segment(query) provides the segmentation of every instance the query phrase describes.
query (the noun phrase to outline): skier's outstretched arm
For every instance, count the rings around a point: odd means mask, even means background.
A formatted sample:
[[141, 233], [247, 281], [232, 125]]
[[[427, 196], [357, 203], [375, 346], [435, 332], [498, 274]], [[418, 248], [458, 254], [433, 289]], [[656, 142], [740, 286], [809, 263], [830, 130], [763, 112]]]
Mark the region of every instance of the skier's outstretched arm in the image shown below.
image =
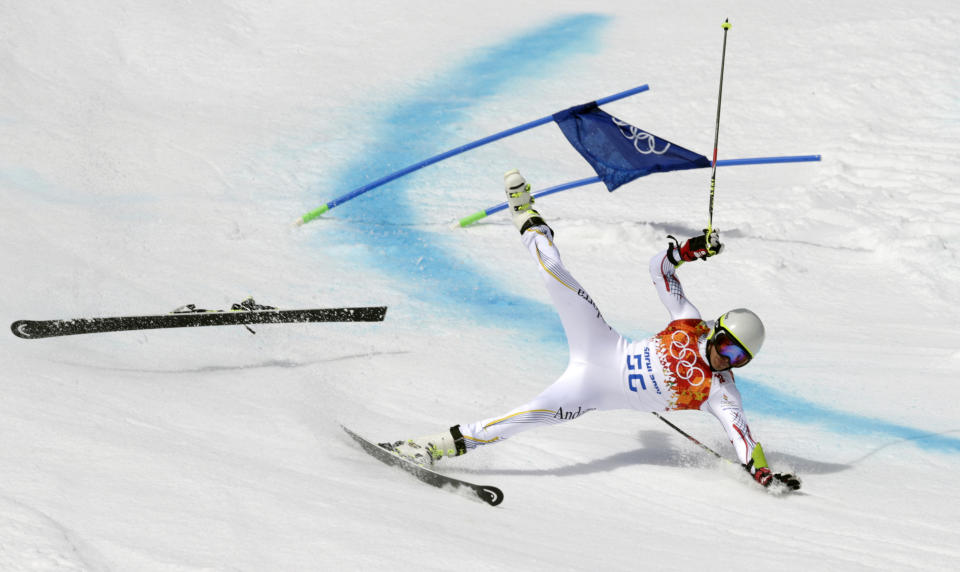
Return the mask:
[[699, 311], [686, 297], [679, 279], [676, 274], [676, 269], [685, 262], [705, 259], [721, 252], [723, 247], [719, 240], [718, 231], [713, 231], [708, 235], [705, 230], [703, 235], [690, 238], [681, 245], [674, 240], [667, 249], [658, 253], [651, 258], [649, 268], [651, 277], [662, 302], [670, 314], [671, 320], [692, 319], [702, 319]]
[[676, 274], [676, 268], [680, 265], [675, 265], [670, 259], [670, 250], [664, 250], [653, 256], [650, 260], [649, 271], [655, 287], [662, 302], [669, 312], [671, 321], [683, 319], [701, 319], [698, 309], [686, 298], [681, 282]]
[[731, 378], [729, 381], [713, 388], [709, 399], [704, 408], [718, 418], [735, 450], [738, 459], [747, 472], [761, 485], [768, 486], [775, 480], [779, 481], [789, 488], [795, 490], [800, 488], [800, 480], [791, 474], [773, 473], [767, 462], [761, 445], [753, 437], [743, 412], [740, 394]]

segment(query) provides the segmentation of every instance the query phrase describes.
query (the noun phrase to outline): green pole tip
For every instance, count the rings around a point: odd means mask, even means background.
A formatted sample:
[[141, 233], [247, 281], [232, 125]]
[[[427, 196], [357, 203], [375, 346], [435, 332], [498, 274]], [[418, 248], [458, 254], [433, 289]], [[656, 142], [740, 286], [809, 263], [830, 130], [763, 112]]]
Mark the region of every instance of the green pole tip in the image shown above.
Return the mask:
[[728, 18], [722, 25], [722, 28], [725, 30], [729, 30], [732, 26], [729, 22]]
[[485, 211], [481, 210], [459, 220], [455, 225], [461, 227], [465, 227], [470, 225], [481, 219], [485, 218], [487, 215]]
[[320, 207], [303, 215], [298, 225], [301, 225], [309, 222], [317, 218], [329, 210], [329, 205], [324, 205]]

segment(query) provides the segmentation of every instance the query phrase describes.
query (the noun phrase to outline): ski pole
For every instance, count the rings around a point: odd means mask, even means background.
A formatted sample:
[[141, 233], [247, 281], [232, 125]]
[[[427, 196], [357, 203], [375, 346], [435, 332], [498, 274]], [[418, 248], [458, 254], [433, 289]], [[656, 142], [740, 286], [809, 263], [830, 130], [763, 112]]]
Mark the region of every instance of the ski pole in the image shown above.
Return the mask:
[[705, 450], [711, 453], [718, 458], [726, 460], [721, 455], [699, 441], [656, 412], [652, 412], [652, 414], [684, 436]]
[[710, 255], [714, 254], [710, 242], [709, 237], [712, 232], [712, 223], [714, 207], [715, 185], [719, 131], [723, 80], [725, 61], [725, 51], [726, 47], [727, 33], [731, 26], [727, 18], [722, 25], [724, 35], [721, 65], [720, 82], [715, 130], [715, 135], [713, 157], [712, 173], [710, 185], [709, 216], [708, 226], [706, 234], [706, 247]]

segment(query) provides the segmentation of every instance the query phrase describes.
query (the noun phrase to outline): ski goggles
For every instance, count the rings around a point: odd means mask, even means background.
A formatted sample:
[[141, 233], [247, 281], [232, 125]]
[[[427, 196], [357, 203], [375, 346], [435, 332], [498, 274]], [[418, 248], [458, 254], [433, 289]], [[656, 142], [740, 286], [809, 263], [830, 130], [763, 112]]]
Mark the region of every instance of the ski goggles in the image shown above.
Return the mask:
[[716, 331], [713, 338], [713, 346], [718, 353], [728, 359], [731, 367], [741, 367], [747, 364], [753, 358], [750, 354], [736, 339], [732, 334], [720, 326]]

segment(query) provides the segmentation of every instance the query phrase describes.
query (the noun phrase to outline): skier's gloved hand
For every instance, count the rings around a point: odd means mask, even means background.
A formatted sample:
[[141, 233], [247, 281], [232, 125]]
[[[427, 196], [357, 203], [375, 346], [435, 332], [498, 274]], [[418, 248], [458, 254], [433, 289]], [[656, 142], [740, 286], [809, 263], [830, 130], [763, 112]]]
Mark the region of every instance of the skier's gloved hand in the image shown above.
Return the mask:
[[764, 487], [768, 487], [773, 481], [775, 477], [769, 468], [761, 445], [757, 443], [751, 452], [747, 462], [741, 466], [752, 476], [754, 480]]
[[753, 478], [757, 482], [765, 487], [769, 486], [773, 479], [772, 471], [769, 468], [761, 445], [758, 442], [754, 447], [747, 462], [743, 467]]
[[752, 474], [754, 480], [763, 486], [766, 487], [770, 485], [774, 477], [769, 468], [765, 467], [754, 470]]
[[773, 475], [774, 479], [782, 483], [791, 490], [796, 490], [800, 489], [800, 480], [795, 476], [791, 474], [781, 473], [777, 473]]
[[689, 239], [681, 245], [674, 237], [668, 236], [672, 241], [669, 246], [668, 253], [668, 257], [672, 263], [676, 266], [684, 262], [689, 262], [697, 260], [704, 260], [723, 251], [723, 245], [720, 241], [717, 230], [712, 230], [709, 234], [705, 228], [703, 234]]

